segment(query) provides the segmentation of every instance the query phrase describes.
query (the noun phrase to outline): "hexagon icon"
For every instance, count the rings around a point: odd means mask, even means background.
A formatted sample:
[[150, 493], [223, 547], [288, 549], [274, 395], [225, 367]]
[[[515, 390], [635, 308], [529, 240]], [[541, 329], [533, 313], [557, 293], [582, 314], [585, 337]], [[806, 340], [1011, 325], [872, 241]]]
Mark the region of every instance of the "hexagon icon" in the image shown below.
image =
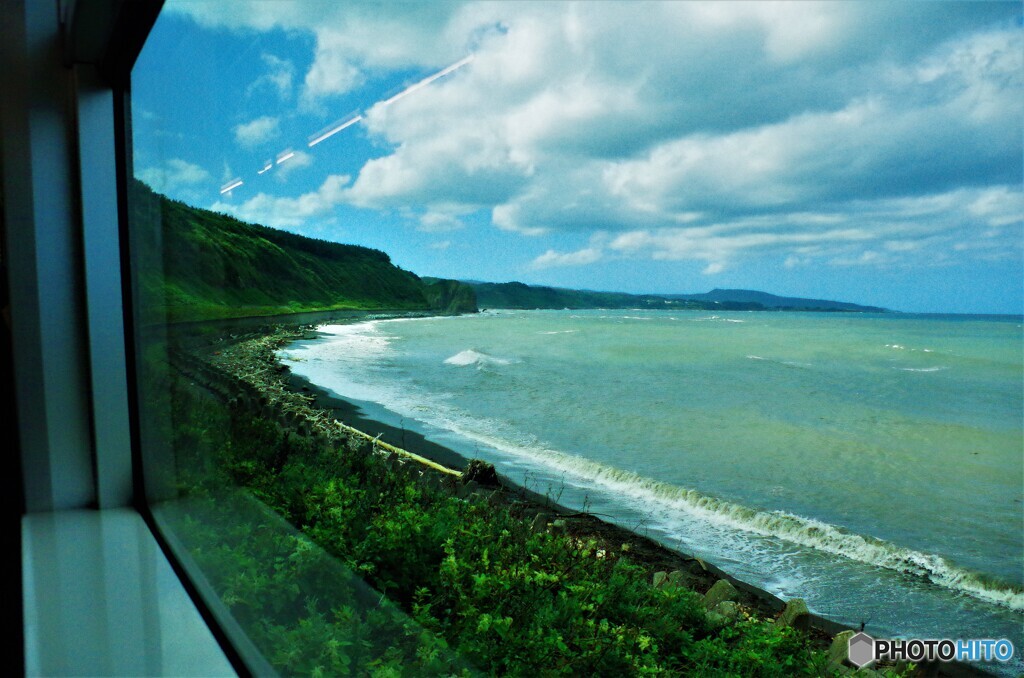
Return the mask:
[[862, 632], [860, 632], [850, 637], [848, 645], [848, 656], [850, 662], [859, 668], [866, 665], [874, 660], [874, 639], [870, 636]]

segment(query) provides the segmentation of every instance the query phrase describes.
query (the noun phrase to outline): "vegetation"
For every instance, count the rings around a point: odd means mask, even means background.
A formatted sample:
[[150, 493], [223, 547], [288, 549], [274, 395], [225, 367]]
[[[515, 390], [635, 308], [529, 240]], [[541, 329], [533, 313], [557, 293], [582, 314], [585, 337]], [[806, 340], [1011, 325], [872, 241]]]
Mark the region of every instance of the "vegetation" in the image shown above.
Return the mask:
[[392, 264], [387, 254], [374, 249], [319, 240], [259, 225], [248, 224], [226, 215], [194, 208], [152, 192], [148, 187], [136, 180], [130, 201], [135, 224], [159, 224], [159, 229], [136, 229], [134, 247], [141, 261], [138, 283], [148, 321], [178, 321], [282, 314], [309, 311], [351, 309], [421, 310], [439, 312], [473, 312], [477, 308], [472, 290], [454, 281], [440, 281], [428, 286], [419, 277]]
[[470, 285], [457, 281], [425, 277], [422, 279], [424, 284], [423, 291], [431, 308], [453, 313], [477, 310], [476, 294]]
[[[680, 586], [651, 587], [649, 572], [624, 552], [612, 552], [579, 535], [534, 528], [528, 504], [490, 499], [414, 465], [380, 455], [366, 440], [327, 433], [330, 429], [296, 417], [291, 407], [274, 403], [277, 393], [295, 403], [302, 398], [278, 385], [259, 391], [257, 407], [243, 394], [224, 404], [204, 389], [168, 370], [161, 383], [152, 382], [153, 397], [168, 399], [165, 432], [175, 449], [178, 488], [193, 506], [177, 522], [189, 535], [192, 553], [242, 626], [275, 668], [285, 674], [444, 675], [479, 672], [494, 674], [777, 676], [822, 674], [828, 658], [809, 647], [806, 637], [747, 615], [731, 621], [707, 615], [699, 594]], [[270, 529], [265, 519], [241, 523], [222, 498], [228, 486], [240, 486], [301, 531], [301, 535]], [[398, 614], [359, 580], [385, 595], [409, 616]], [[329, 561], [346, 565], [341, 574], [330, 569]], [[310, 540], [332, 557], [324, 561]], [[270, 369], [248, 364], [248, 373]]]

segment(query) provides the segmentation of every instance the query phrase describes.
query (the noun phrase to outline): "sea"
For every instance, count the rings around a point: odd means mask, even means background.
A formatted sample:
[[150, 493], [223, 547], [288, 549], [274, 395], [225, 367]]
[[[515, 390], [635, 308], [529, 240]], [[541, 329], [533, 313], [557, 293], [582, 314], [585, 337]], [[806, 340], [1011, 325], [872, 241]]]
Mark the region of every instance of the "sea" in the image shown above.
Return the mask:
[[1024, 672], [1024, 333], [1020, 316], [616, 310], [509, 311], [447, 317], [381, 320], [322, 326], [320, 338], [292, 343], [278, 355], [294, 372], [362, 408], [366, 416], [414, 431], [459, 452], [492, 462], [501, 473], [568, 506], [584, 509], [711, 563], [784, 599], [803, 597], [813, 612], [881, 638], [1011, 639], [1016, 649], [1012, 661], [985, 667], [1006, 676]]

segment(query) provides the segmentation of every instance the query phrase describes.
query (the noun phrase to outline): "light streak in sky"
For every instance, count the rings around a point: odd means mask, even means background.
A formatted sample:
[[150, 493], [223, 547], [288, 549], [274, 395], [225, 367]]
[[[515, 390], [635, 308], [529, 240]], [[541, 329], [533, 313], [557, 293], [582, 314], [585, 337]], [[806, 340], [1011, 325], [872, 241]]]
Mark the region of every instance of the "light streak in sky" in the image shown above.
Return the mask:
[[[381, 101], [374, 105], [388, 106], [468, 64], [475, 58], [471, 54], [466, 57], [443, 69], [417, 82], [385, 100]], [[349, 127], [364, 120], [364, 114], [356, 113], [324, 129], [310, 137], [307, 145], [311, 148]], [[257, 174], [261, 175], [271, 170], [275, 164], [279, 165], [295, 156], [295, 151], [288, 149], [276, 155], [276, 163], [268, 160], [261, 169], [257, 170]], [[222, 195], [244, 184], [239, 177], [221, 187], [220, 191]]]
[[432, 75], [425, 78], [386, 100], [379, 102], [381, 106], [387, 106], [445, 76], [464, 66], [473, 60], [473, 55], [469, 55], [463, 59]]
[[240, 186], [245, 182], [239, 178], [227, 183], [221, 187], [220, 192], [222, 195]]
[[348, 127], [361, 121], [363, 117], [360, 113], [314, 136], [314, 138], [308, 142], [308, 146], [312, 147]]

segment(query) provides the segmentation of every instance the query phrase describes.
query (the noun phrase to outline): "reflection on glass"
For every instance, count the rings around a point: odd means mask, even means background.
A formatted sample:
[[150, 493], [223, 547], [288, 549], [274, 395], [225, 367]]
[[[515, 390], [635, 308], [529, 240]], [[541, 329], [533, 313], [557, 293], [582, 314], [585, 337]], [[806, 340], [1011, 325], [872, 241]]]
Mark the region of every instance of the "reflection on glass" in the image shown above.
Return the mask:
[[[1012, 3], [461, 3], [429, 4], [169, 2], [133, 75], [134, 176], [130, 199], [139, 401], [147, 496], [159, 521], [265, 660], [280, 672], [818, 674], [830, 670], [829, 633], [863, 624], [875, 637], [1022, 637], [1022, 388], [1021, 7]], [[737, 593], [716, 582], [731, 576], [750, 583]], [[808, 636], [786, 629], [812, 621], [823, 633]]]

